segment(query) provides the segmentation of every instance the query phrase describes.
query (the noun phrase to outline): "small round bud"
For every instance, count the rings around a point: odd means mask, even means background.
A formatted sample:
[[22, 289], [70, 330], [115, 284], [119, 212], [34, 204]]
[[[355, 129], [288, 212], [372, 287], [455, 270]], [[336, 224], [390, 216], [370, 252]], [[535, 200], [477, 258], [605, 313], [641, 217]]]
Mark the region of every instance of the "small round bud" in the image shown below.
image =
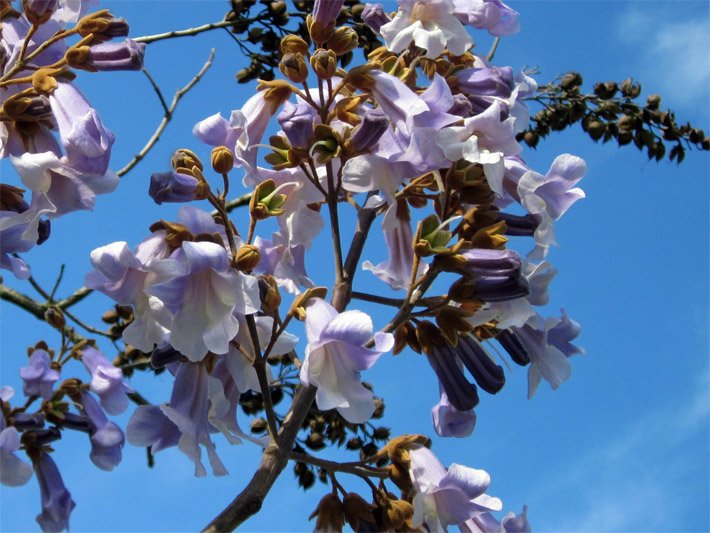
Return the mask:
[[245, 272], [253, 270], [258, 264], [260, 260], [260, 253], [258, 247], [250, 244], [245, 244], [240, 247], [235, 256], [235, 265], [238, 270]]
[[66, 325], [66, 321], [62, 312], [59, 308], [51, 307], [45, 311], [44, 316], [45, 321], [54, 328], [58, 329], [62, 329]]
[[213, 170], [219, 174], [226, 174], [234, 168], [235, 157], [231, 150], [224, 146], [218, 146], [211, 151], [211, 163]]
[[284, 54], [279, 66], [280, 71], [291, 81], [294, 83], [299, 84], [303, 83], [308, 78], [308, 66], [302, 53], [293, 53], [289, 52]]
[[327, 43], [329, 49], [333, 50], [337, 56], [342, 56], [352, 51], [358, 46], [359, 38], [355, 30], [347, 26], [343, 26], [335, 30], [335, 31]]
[[318, 49], [311, 57], [311, 65], [317, 76], [322, 79], [329, 79], [334, 76], [337, 68], [337, 56], [332, 50]]

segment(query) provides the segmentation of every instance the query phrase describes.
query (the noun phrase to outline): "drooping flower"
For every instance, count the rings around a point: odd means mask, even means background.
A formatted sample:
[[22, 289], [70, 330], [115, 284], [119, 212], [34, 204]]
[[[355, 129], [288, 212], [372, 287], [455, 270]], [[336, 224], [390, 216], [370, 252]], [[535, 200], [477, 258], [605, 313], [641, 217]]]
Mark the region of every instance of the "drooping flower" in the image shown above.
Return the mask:
[[[394, 341], [392, 334], [379, 332], [373, 334], [373, 325], [369, 316], [359, 311], [348, 311], [340, 313], [322, 299], [314, 299], [307, 309], [306, 320], [306, 328], [308, 339], [305, 359], [300, 371], [301, 382], [306, 386], [317, 386], [316, 401], [319, 408], [325, 410], [336, 408], [345, 419], [353, 423], [362, 423], [369, 419], [375, 408], [372, 393], [360, 383], [360, 372], [371, 367], [382, 354], [392, 348]], [[364, 346], [371, 338], [375, 339], [373, 350]]]
[[381, 26], [379, 30], [389, 50], [396, 53], [403, 51], [412, 43], [426, 51], [425, 57], [432, 59], [436, 58], [446, 49], [457, 56], [463, 55], [474, 43], [461, 23], [454, 15], [454, 5], [452, 0], [399, 0], [400, 9], [394, 18], [389, 22]]
[[465, 437], [470, 435], [473, 431], [476, 421], [476, 415], [473, 409], [464, 411], [456, 409], [449, 401], [445, 391], [440, 386], [440, 401], [432, 410], [432, 416], [434, 428], [437, 434], [442, 437]]
[[468, 24], [478, 29], [486, 29], [491, 35], [498, 36], [504, 36], [511, 35], [518, 32], [520, 28], [518, 17], [519, 13], [512, 9], [500, 0], [453, 0], [455, 8], [454, 13], [457, 18], [464, 24]]
[[490, 477], [487, 472], [456, 464], [452, 464], [447, 471], [437, 458], [428, 448], [415, 444], [409, 451], [410, 461], [410, 474], [416, 493], [413, 500], [414, 508], [413, 524], [416, 526], [425, 525], [429, 532], [445, 532], [448, 525], [461, 524], [482, 513], [502, 510], [502, 502], [498, 499], [485, 494], [490, 482]]
[[159, 406], [152, 405], [138, 407], [127, 426], [127, 438], [130, 443], [137, 446], [151, 446], [154, 453], [166, 448], [177, 445], [181, 451], [191, 459], [195, 465], [195, 476], [202, 477], [206, 475], [206, 470], [202, 462], [202, 446], [206, 450], [214, 475], [220, 476], [228, 473], [216, 452], [216, 448], [210, 437], [211, 426], [208, 419], [210, 410], [209, 399], [210, 376], [205, 364], [185, 362], [180, 364], [176, 375], [170, 402]]
[[128, 406], [128, 394], [134, 390], [126, 384], [121, 369], [117, 368], [106, 359], [101, 352], [91, 347], [82, 349], [82, 361], [86, 369], [91, 375], [91, 391], [99, 396], [101, 405], [110, 415], [117, 415], [123, 413]]
[[49, 354], [45, 350], [35, 349], [30, 356], [28, 366], [20, 369], [20, 376], [23, 380], [23, 393], [27, 396], [39, 396], [46, 400], [50, 399], [53, 393], [52, 388], [61, 375], [58, 371], [52, 368]]
[[35, 473], [39, 482], [41, 499], [42, 511], [35, 519], [44, 532], [59, 532], [69, 528], [69, 517], [76, 504], [65, 486], [59, 470], [50, 455], [44, 450], [40, 450], [39, 455], [33, 462]]
[[94, 397], [89, 392], [83, 392], [81, 397], [82, 411], [86, 415], [90, 428], [90, 438], [92, 447], [90, 458], [95, 465], [103, 470], [110, 471], [121, 462], [123, 445], [126, 441], [123, 432], [115, 423], [110, 422]]
[[523, 505], [523, 511], [518, 515], [510, 511], [500, 522], [494, 516], [489, 513], [484, 513], [476, 516], [459, 526], [462, 533], [490, 533], [494, 532], [501, 533], [531, 533], [532, 530], [527, 518], [528, 507]]

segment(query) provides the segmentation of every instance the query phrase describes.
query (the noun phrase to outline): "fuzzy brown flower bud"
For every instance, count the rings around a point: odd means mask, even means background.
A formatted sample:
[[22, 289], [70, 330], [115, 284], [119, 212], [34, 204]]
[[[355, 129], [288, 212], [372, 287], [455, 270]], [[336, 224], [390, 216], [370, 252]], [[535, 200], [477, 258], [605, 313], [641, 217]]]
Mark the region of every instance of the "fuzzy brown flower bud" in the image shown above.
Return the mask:
[[303, 83], [308, 78], [308, 65], [306, 62], [304, 54], [300, 53], [293, 53], [289, 52], [284, 54], [279, 64], [279, 69], [288, 79], [294, 83], [299, 84]]
[[332, 78], [335, 74], [337, 69], [337, 56], [333, 50], [317, 49], [310, 59], [311, 66], [318, 77], [325, 80]]
[[224, 146], [218, 146], [211, 151], [211, 163], [213, 170], [219, 174], [227, 174], [234, 166], [235, 157], [231, 150]]
[[283, 38], [280, 45], [282, 54], [292, 53], [305, 55], [308, 53], [309, 47], [308, 43], [304, 39], [297, 35], [291, 34]]
[[330, 493], [321, 499], [316, 509], [309, 518], [309, 520], [317, 516], [315, 531], [342, 531], [344, 523], [343, 504], [336, 494]]
[[243, 244], [238, 250], [235, 255], [235, 259], [234, 264], [239, 271], [248, 272], [254, 269], [258, 264], [260, 260], [260, 253], [257, 246], [250, 244]]
[[344, 55], [354, 50], [358, 45], [359, 41], [359, 37], [355, 30], [348, 26], [344, 26], [336, 29], [330, 38], [327, 43], [328, 48], [332, 50], [338, 56]]
[[203, 170], [203, 165], [199, 157], [192, 151], [188, 149], [178, 149], [173, 155], [171, 159], [171, 166], [175, 169], [181, 168], [190, 169], [195, 166], [201, 171]]

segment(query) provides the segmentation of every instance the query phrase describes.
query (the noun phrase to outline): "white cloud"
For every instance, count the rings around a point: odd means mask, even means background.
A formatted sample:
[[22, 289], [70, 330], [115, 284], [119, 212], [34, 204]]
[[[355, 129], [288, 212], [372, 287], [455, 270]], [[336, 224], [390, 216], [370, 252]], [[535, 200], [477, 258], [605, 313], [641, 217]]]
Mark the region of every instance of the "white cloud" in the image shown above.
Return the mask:
[[[710, 369], [706, 369], [696, 385], [687, 395], [669, 396], [673, 402], [642, 417], [623, 434], [581, 451], [573, 464], [559, 465], [556, 474], [545, 480], [535, 495], [530, 500], [532, 516], [538, 515], [541, 519], [532, 523], [539, 531], [630, 531], [642, 529], [646, 531], [675, 529], [684, 515], [699, 510], [692, 505], [702, 505], [703, 497], [687, 480], [702, 478], [703, 473], [699, 472], [697, 440], [706, 441], [710, 416]], [[578, 509], [551, 507], [550, 502], [560, 501], [570, 494], [574, 494], [574, 500], [580, 504]]]
[[675, 102], [682, 104], [696, 103], [701, 107], [706, 107], [710, 96], [710, 57], [707, 52], [710, 48], [710, 10], [704, 5], [695, 10], [692, 18], [679, 20], [677, 11], [671, 7], [666, 9], [660, 8], [644, 9], [636, 5], [628, 10], [625, 16], [618, 21], [617, 35], [622, 44], [631, 51], [640, 53], [629, 53], [628, 57], [638, 57], [637, 64], [633, 66], [641, 71], [642, 81], [659, 88], [664, 92], [671, 104]]

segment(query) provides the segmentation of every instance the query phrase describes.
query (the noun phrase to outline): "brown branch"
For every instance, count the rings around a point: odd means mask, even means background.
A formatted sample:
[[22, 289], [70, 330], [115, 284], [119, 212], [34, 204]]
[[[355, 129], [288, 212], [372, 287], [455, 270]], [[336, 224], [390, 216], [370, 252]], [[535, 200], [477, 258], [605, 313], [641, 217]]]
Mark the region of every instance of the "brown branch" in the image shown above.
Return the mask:
[[166, 111], [162, 120], [154, 133], [142, 149], [123, 168], [115, 173], [119, 176], [123, 176], [133, 168], [137, 163], [141, 161], [157, 142], [170, 121], [177, 106], [182, 98], [204, 75], [211, 66], [215, 55], [215, 50], [212, 49], [208, 59], [200, 70], [187, 85], [177, 91], [176, 92], [170, 105]]

